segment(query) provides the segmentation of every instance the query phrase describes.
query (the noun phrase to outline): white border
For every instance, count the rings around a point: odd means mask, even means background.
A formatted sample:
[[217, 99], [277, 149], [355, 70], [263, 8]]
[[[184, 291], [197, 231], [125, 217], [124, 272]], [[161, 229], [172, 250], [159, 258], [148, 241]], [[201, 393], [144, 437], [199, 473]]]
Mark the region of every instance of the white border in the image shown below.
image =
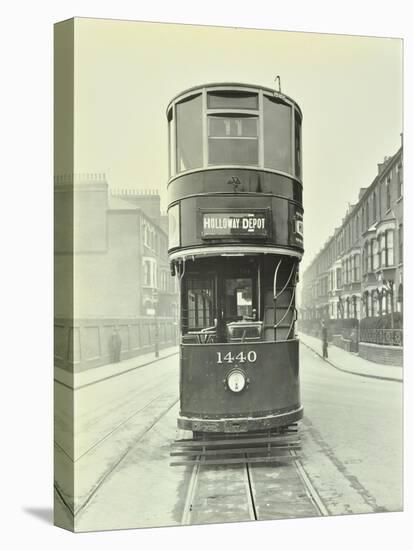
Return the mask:
[[[238, 1], [211, 0], [206, 4], [181, 0], [140, 2], [133, 0], [69, 0], [33, 2], [16, 0], [4, 5], [2, 11], [2, 105], [3, 164], [2, 176], [3, 197], [1, 222], [2, 250], [2, 395], [1, 404], [4, 429], [2, 435], [2, 539], [6, 548], [31, 547], [80, 548], [149, 548], [222, 548], [229, 544], [233, 548], [278, 547], [282, 545], [291, 549], [332, 548], [336, 550], [352, 548], [409, 548], [408, 527], [411, 522], [411, 474], [406, 470], [407, 493], [405, 513], [285, 521], [166, 529], [94, 533], [75, 536], [55, 528], [25, 510], [29, 508], [43, 509], [51, 506], [52, 461], [51, 456], [52, 429], [51, 408], [52, 245], [51, 149], [52, 115], [52, 23], [74, 16], [104, 17], [288, 30], [401, 37], [405, 37], [406, 115], [410, 128], [412, 87], [411, 66], [412, 33], [410, 4], [402, 0], [390, 2], [349, 0], [335, 5], [322, 0], [271, 3], [264, 0], [243, 4]], [[409, 181], [410, 135], [405, 131], [406, 160], [405, 181]], [[409, 216], [405, 217], [405, 234], [409, 236]], [[410, 255], [406, 242], [406, 265]], [[406, 288], [406, 301], [410, 303], [409, 292]], [[412, 449], [408, 434], [407, 449]], [[407, 401], [406, 418], [411, 407]], [[411, 363], [406, 355], [407, 368]]]

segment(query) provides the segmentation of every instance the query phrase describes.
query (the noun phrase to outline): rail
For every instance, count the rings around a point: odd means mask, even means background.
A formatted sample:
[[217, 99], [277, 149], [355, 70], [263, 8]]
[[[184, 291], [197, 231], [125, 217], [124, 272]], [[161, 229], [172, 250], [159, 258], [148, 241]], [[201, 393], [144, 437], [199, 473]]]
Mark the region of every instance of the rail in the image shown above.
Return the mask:
[[403, 346], [403, 330], [399, 329], [384, 329], [370, 328], [360, 329], [360, 341], [363, 342], [381, 345]]

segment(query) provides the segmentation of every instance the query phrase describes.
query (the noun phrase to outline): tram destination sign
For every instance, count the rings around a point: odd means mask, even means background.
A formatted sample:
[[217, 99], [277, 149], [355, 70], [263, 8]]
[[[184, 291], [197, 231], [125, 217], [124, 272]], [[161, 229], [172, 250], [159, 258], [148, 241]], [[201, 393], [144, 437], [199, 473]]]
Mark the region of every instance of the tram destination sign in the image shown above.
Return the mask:
[[252, 210], [242, 212], [238, 211], [202, 212], [201, 221], [202, 227], [201, 232], [202, 238], [212, 238], [237, 236], [260, 237], [268, 237], [268, 218], [266, 210]]

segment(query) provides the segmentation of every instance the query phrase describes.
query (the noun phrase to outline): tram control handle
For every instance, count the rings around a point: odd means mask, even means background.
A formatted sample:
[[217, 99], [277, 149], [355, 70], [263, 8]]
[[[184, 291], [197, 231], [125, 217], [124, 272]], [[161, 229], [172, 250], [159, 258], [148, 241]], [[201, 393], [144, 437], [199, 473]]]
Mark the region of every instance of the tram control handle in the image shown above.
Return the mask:
[[205, 328], [198, 331], [189, 331], [187, 335], [192, 335], [197, 337], [197, 343], [201, 344], [212, 343], [216, 338], [218, 321], [215, 317], [214, 322], [214, 326]]

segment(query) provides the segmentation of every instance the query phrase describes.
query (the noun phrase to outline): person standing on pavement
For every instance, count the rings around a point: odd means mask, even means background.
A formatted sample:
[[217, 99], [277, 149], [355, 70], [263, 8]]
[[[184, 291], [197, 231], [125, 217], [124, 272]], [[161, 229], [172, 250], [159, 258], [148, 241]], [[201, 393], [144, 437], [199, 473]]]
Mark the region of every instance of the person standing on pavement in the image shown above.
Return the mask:
[[116, 326], [113, 330], [111, 338], [111, 344], [112, 362], [115, 363], [120, 362], [121, 350], [121, 338], [119, 332], [119, 330]]
[[322, 319], [321, 324], [322, 349], [323, 359], [329, 358], [328, 357], [328, 339], [327, 328], [324, 321]]

